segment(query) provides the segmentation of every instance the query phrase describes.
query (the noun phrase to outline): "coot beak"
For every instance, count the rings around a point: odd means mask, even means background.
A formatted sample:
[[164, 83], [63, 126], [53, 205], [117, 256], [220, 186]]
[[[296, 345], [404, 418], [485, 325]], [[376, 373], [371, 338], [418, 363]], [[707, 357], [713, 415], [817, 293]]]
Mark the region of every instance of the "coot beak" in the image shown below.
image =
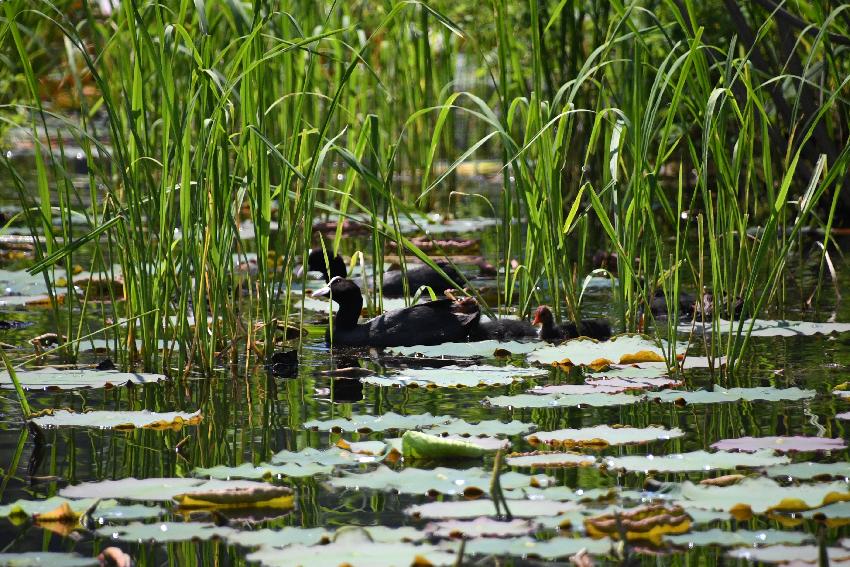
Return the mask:
[[536, 312], [533, 320], [532, 325], [534, 326], [538, 325], [542, 323], [540, 319], [539, 312]]
[[331, 293], [331, 289], [329, 284], [321, 288], [312, 292], [311, 297], [329, 297]]

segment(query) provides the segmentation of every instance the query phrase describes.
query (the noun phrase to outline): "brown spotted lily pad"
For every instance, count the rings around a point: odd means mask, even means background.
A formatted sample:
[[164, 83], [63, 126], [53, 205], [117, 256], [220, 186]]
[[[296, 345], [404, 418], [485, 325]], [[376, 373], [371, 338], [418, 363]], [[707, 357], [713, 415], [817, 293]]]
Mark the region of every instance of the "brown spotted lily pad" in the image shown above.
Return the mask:
[[596, 538], [609, 537], [616, 540], [620, 538], [623, 531], [629, 541], [642, 540], [658, 545], [664, 535], [685, 533], [690, 530], [691, 520], [680, 505], [668, 507], [661, 504], [654, 504], [602, 515], [586, 519], [584, 525], [589, 536]]

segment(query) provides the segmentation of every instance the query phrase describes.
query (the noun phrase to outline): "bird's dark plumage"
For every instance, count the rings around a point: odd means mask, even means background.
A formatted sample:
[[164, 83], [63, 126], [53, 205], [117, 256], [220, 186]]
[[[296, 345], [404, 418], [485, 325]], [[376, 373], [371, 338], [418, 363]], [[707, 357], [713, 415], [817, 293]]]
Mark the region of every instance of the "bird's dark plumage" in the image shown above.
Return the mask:
[[533, 322], [534, 326], [541, 325], [537, 336], [542, 340], [557, 342], [581, 336], [585, 336], [599, 340], [605, 340], [611, 337], [611, 325], [606, 319], [582, 319], [577, 326], [573, 323], [568, 323], [561, 325], [556, 324], [552, 313], [549, 307], [544, 305], [537, 308]]
[[520, 339], [535, 338], [538, 334], [536, 328], [527, 321], [511, 319], [495, 319], [497, 320], [480, 321], [476, 327], [470, 334], [470, 340], [478, 341], [492, 339], [500, 341], [506, 341]]

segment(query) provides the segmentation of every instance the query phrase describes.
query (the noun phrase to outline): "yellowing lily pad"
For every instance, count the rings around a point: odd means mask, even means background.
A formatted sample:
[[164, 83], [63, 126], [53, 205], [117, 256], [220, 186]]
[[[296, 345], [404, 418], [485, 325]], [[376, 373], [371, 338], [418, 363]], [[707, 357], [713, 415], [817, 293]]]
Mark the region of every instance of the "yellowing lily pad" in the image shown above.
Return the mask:
[[736, 388], [724, 389], [715, 385], [713, 391], [700, 390], [690, 392], [678, 390], [666, 390], [659, 392], [648, 393], [646, 397], [665, 402], [697, 404], [721, 403], [743, 401], [793, 401], [812, 398], [817, 394], [814, 390], [803, 390], [795, 387], [782, 389], [770, 387]]
[[725, 439], [712, 444], [712, 448], [729, 451], [753, 452], [768, 449], [780, 452], [796, 452], [840, 450], [846, 448], [846, 444], [842, 438], [830, 438], [795, 436], [790, 437], [768, 436], [766, 437], [743, 437], [735, 439]]
[[691, 548], [713, 545], [728, 547], [756, 547], [780, 544], [790, 544], [795, 545], [809, 542], [815, 538], [809, 533], [785, 531], [770, 529], [757, 531], [743, 530], [730, 531], [715, 528], [711, 530], [674, 535], [666, 535], [663, 539], [673, 545]]
[[609, 537], [613, 539], [620, 539], [623, 532], [629, 541], [640, 540], [649, 542], [655, 545], [660, 543], [662, 536], [687, 532], [690, 528], [691, 520], [682, 507], [678, 506], [666, 506], [662, 504], [652, 504], [626, 510], [621, 510], [611, 513], [606, 513], [586, 519], [584, 523], [586, 532], [593, 538]]
[[216, 488], [203, 490], [196, 488], [188, 492], [174, 496], [174, 500], [183, 508], [199, 509], [242, 508], [292, 508], [294, 504], [294, 498], [292, 489], [282, 486], [274, 486], [266, 484], [262, 484], [255, 486], [248, 487]]
[[746, 517], [748, 512], [761, 514], [772, 511], [802, 511], [822, 506], [834, 502], [850, 500], [850, 489], [845, 482], [820, 483], [786, 487], [766, 477], [753, 479], [748, 478], [730, 486], [709, 486], [687, 482], [681, 484], [681, 495], [685, 505], [732, 512], [736, 516], [740, 514]]
[[[150, 374], [109, 371], [101, 371], [90, 369], [55, 369], [49, 368], [40, 370], [20, 370], [16, 372], [16, 376], [25, 389], [36, 390], [60, 390], [90, 388], [101, 388], [131, 384], [138, 385], [158, 382], [162, 380], [166, 380], [166, 376], [159, 374]], [[8, 372], [2, 371], [0, 375], [0, 388], [10, 388], [14, 387]]]
[[[601, 342], [585, 338], [570, 340], [558, 346], [546, 346], [535, 350], [528, 355], [529, 361], [547, 364], [600, 367], [616, 364], [632, 364], [644, 362], [662, 362], [666, 361], [663, 350], [654, 342], [637, 335], [622, 335], [607, 341]], [[683, 343], [677, 352], [684, 352], [687, 346]]]
[[623, 427], [614, 427], [606, 425], [578, 429], [564, 429], [551, 432], [539, 432], [525, 437], [532, 445], [543, 444], [559, 447], [584, 446], [597, 447], [604, 447], [610, 445], [621, 445], [637, 443], [646, 443], [659, 440], [666, 440], [683, 436], [683, 431], [678, 428], [670, 429], [654, 426], [645, 428]]
[[415, 415], [403, 416], [390, 411], [382, 415], [357, 415], [347, 418], [324, 421], [315, 420], [304, 423], [304, 429], [314, 429], [322, 431], [341, 431], [352, 432], [359, 431], [363, 432], [397, 430], [413, 430], [447, 424], [453, 420], [448, 416], [433, 416], [429, 413]]
[[364, 383], [380, 386], [421, 387], [471, 387], [501, 385], [505, 385], [534, 376], [545, 375], [547, 372], [538, 368], [523, 368], [512, 366], [502, 366], [475, 365], [467, 367], [452, 366], [437, 368], [409, 369], [393, 375], [383, 376], [369, 376], [362, 379]]
[[596, 462], [596, 457], [574, 453], [562, 452], [533, 452], [529, 453], [516, 453], [511, 455], [506, 458], [506, 464], [515, 467], [521, 467], [560, 468], [572, 466], [593, 466]]
[[493, 357], [496, 351], [505, 351], [515, 355], [526, 354], [540, 347], [541, 342], [531, 342], [523, 343], [515, 341], [501, 342], [494, 340], [462, 343], [444, 343], [439, 345], [429, 346], [391, 347], [387, 349], [391, 353], [402, 356], [413, 356], [417, 355], [429, 358], [472, 358]]
[[498, 396], [484, 399], [484, 404], [495, 407], [518, 408], [550, 408], [586, 406], [599, 407], [629, 405], [642, 401], [643, 397], [627, 394], [610, 394], [599, 393], [595, 394], [570, 395], [552, 394], [521, 394], [509, 396]]
[[697, 451], [681, 454], [610, 457], [606, 457], [603, 462], [607, 468], [635, 472], [676, 472], [729, 470], [741, 467], [758, 467], [780, 465], [791, 461], [786, 457], [775, 456], [773, 452], [768, 450], [749, 454], [745, 454], [722, 451], [714, 452]]
[[[440, 467], [429, 470], [409, 467], [397, 472], [381, 464], [376, 470], [365, 473], [346, 473], [344, 477], [332, 478], [329, 482], [331, 486], [343, 488], [358, 489], [393, 490], [407, 494], [418, 494], [439, 493], [449, 495], [479, 496], [489, 492], [493, 472], [479, 468], [473, 468], [462, 470]], [[508, 472], [501, 475], [500, 482], [504, 490], [534, 485], [545, 486], [550, 483], [550, 478], [543, 475], [531, 476], [513, 472]]]
[[177, 412], [151, 412], [147, 410], [137, 411], [93, 411], [78, 413], [65, 410], [48, 410], [37, 417], [31, 418], [33, 422], [43, 428], [60, 427], [88, 427], [104, 429], [131, 429], [138, 428], [161, 429], [178, 429], [186, 425], [196, 425], [203, 419], [200, 410], [193, 413]]
[[[483, 499], [446, 502], [433, 502], [413, 506], [407, 509], [406, 513], [417, 518], [428, 519], [470, 519], [482, 516], [493, 516], [496, 512], [495, 503], [491, 500]], [[542, 500], [510, 500], [509, 505], [512, 516], [516, 518], [535, 518], [541, 516], [557, 516], [563, 514], [580, 511], [583, 509], [582, 505], [571, 501], [566, 501]]]

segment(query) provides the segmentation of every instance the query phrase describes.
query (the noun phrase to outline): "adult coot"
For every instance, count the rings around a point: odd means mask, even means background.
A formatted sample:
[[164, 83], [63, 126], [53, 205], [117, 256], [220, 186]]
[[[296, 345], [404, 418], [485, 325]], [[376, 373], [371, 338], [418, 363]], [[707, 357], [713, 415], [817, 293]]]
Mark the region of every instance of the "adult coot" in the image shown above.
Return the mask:
[[[422, 303], [385, 313], [362, 324], [358, 322], [362, 307], [362, 296], [359, 288], [353, 281], [335, 276], [326, 286], [313, 292], [314, 297], [329, 296], [339, 307], [333, 321], [333, 343], [337, 345], [386, 347], [393, 346], [432, 345], [448, 342], [466, 341], [470, 333], [478, 324], [480, 313], [477, 303], [469, 298], [459, 301], [444, 299]], [[330, 342], [330, 328], [325, 338]]]
[[[464, 280], [458, 271], [448, 262], [437, 260], [436, 264], [447, 276], [446, 278], [430, 266], [425, 264], [410, 266], [404, 274], [401, 270], [391, 270], [384, 273], [382, 281], [382, 296], [387, 297], [402, 297], [404, 293], [404, 280], [408, 283], [409, 293], [414, 294], [421, 286], [427, 286], [433, 289], [435, 293], [442, 295], [444, 289], [459, 286]], [[308, 256], [307, 269], [321, 273], [325, 281], [329, 282], [331, 278], [338, 276], [344, 278], [348, 276], [345, 263], [340, 255], [329, 257], [326, 265], [324, 254], [321, 249], [313, 249]]]
[[578, 326], [571, 322], [561, 325], [556, 324], [552, 312], [548, 306], [542, 305], [536, 310], [533, 325], [540, 326], [537, 336], [542, 340], [551, 341], [561, 341], [581, 336], [585, 336], [599, 340], [609, 339], [611, 335], [611, 325], [606, 319], [589, 319], [581, 320]]

